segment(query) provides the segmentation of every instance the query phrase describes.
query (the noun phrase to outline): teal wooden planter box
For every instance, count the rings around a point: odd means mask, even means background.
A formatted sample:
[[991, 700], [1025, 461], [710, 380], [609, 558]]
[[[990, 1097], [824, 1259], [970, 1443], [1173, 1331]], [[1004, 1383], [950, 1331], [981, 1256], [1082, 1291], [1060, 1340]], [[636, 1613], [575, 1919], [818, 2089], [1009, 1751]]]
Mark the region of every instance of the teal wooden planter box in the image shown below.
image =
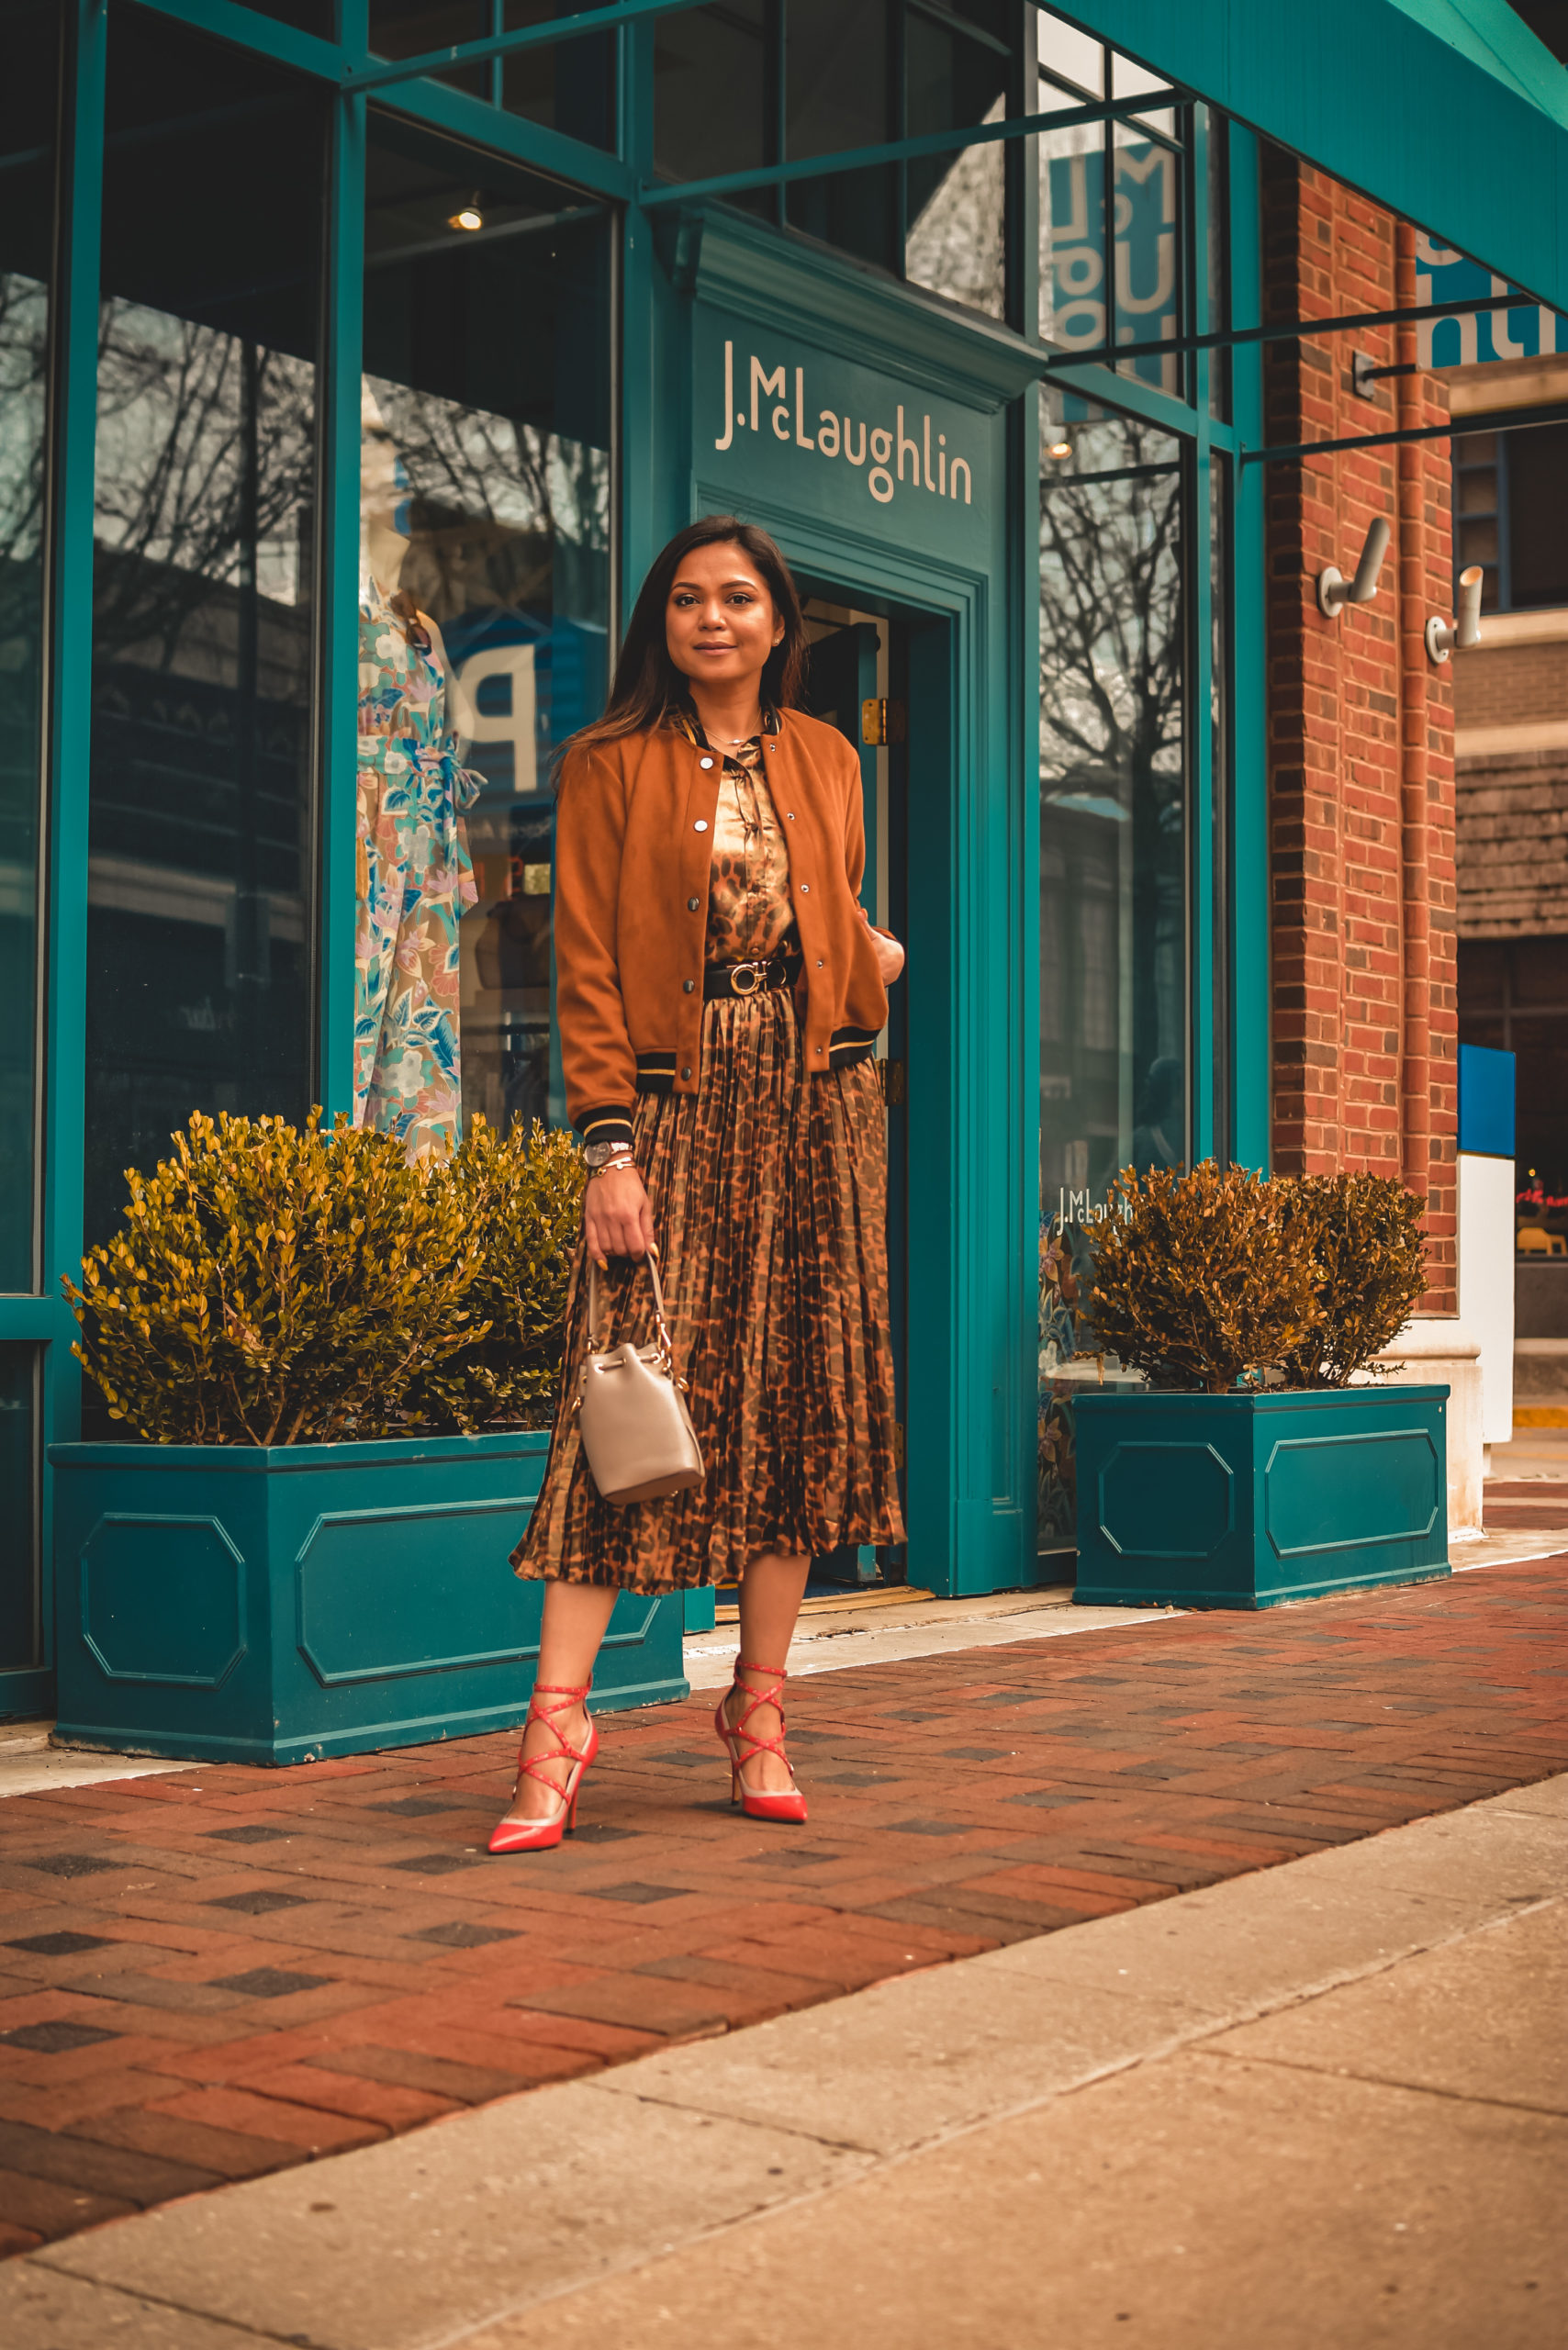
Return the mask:
[[[543, 1586], [518, 1581], [507, 1563], [542, 1484], [548, 1435], [532, 1432], [278, 1448], [62, 1444], [54, 1447], [58, 1613], [58, 1738], [70, 1743], [208, 1760], [279, 1764], [485, 1732], [521, 1722], [533, 1682]], [[605, 1711], [684, 1697], [681, 1599], [619, 1599], [595, 1675], [596, 1707]]]
[[1312, 1393], [1081, 1394], [1077, 1400], [1078, 1604], [1255, 1609], [1334, 1592], [1448, 1576], [1445, 1384], [1367, 1387]]

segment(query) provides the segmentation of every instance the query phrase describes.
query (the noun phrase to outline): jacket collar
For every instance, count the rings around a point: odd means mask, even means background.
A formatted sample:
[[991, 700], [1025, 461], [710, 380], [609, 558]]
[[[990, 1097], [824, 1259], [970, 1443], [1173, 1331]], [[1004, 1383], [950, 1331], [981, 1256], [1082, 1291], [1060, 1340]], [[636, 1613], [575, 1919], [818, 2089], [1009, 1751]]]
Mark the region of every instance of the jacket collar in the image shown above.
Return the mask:
[[[688, 706], [683, 706], [670, 712], [664, 722], [700, 749], [711, 750], [711, 746], [694, 710]], [[765, 702], [761, 711], [763, 734], [770, 734], [777, 738], [782, 728], [782, 720], [779, 712]]]

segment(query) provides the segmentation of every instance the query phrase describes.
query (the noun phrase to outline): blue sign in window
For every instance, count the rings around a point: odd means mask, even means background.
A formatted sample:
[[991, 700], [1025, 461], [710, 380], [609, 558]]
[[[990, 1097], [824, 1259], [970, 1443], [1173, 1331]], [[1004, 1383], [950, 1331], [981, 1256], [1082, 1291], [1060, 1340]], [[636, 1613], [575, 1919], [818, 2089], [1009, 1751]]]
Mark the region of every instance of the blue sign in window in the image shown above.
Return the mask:
[[1515, 1156], [1515, 1054], [1462, 1043], [1459, 1047], [1459, 1152], [1511, 1158]]

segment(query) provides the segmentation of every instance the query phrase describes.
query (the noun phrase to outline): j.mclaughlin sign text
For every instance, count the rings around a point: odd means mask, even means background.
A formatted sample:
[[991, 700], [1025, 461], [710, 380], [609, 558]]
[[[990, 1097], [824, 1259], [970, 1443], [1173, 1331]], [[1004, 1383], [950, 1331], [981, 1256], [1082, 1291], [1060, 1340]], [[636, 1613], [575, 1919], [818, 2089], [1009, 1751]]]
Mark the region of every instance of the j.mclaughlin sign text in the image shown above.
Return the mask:
[[735, 342], [727, 339], [722, 344], [723, 427], [713, 442], [715, 452], [739, 453], [745, 434], [759, 434], [799, 453], [802, 461], [846, 467], [878, 505], [887, 506], [901, 493], [973, 506], [971, 459], [949, 445], [949, 434], [927, 409], [894, 401], [879, 414], [846, 413], [844, 402], [825, 406], [812, 381], [817, 368], [746, 352], [737, 359]]

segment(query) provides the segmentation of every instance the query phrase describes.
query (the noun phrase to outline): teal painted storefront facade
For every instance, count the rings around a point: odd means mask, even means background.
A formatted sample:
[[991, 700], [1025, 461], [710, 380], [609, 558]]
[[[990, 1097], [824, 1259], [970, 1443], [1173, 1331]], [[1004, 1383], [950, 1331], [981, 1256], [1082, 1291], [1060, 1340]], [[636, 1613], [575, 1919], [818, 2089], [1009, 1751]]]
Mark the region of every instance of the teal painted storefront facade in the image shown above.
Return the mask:
[[[358, 630], [371, 418], [404, 469], [394, 512], [458, 666], [473, 664], [475, 740], [492, 778], [475, 847], [485, 892], [466, 1031], [488, 1105], [559, 1116], [558, 1059], [549, 1043], [547, 749], [587, 709], [650, 555], [691, 514], [730, 506], [775, 531], [823, 619], [880, 634], [878, 693], [906, 711], [902, 742], [863, 757], [884, 898], [908, 931], [911, 968], [890, 1037], [911, 1579], [945, 1595], [1012, 1588], [1060, 1572], [1039, 1557], [1040, 1210], [1097, 1190], [1101, 1159], [1160, 1125], [1159, 1069], [1181, 1098], [1182, 1150], [1267, 1164], [1269, 1077], [1264, 709], [1261, 352], [1203, 346], [1260, 322], [1259, 138], [1280, 137], [1557, 303], [1568, 274], [1568, 129], [1527, 50], [1478, 54], [1484, 0], [1434, 31], [1392, 0], [1299, 23], [1243, 5], [1182, 12], [1114, 0], [1039, 22], [1029, 6], [887, 13], [888, 109], [876, 137], [849, 137], [846, 96], [798, 129], [785, 10], [759, 11], [758, 151], [681, 150], [674, 93], [701, 66], [707, 18], [640, 0], [518, 31], [486, 0], [419, 17], [464, 52], [417, 61], [393, 11], [364, 0], [64, 0], [56, 63], [20, 1], [1, 15], [45, 95], [12, 100], [5, 184], [34, 190], [50, 230], [0, 267], [48, 297], [31, 406], [40, 521], [6, 556], [28, 593], [39, 748], [6, 804], [7, 899], [37, 992], [1, 1074], [15, 1145], [0, 1220], [0, 1521], [7, 1529], [0, 1713], [68, 1712], [91, 1730], [78, 1596], [91, 1506], [57, 1485], [52, 1449], [106, 1434], [84, 1409], [59, 1280], [105, 1230], [118, 1170], [195, 1107], [347, 1109], [352, 1100]], [[1088, 727], [1098, 653], [1052, 670], [1080, 549], [1114, 543], [1120, 561], [1164, 532], [1170, 557], [1138, 622], [1176, 684], [1141, 751], [1117, 712]], [[168, 353], [177, 326], [184, 368], [234, 374], [235, 491], [217, 519], [114, 506], [138, 430], [176, 445]], [[253, 218], [221, 205], [222, 150], [255, 136]], [[1383, 60], [1376, 76], [1326, 70], [1341, 16]], [[1151, 332], [1177, 352], [1111, 367], [1070, 354]], [[1070, 218], [1080, 173], [1111, 152], [1100, 228]], [[1465, 115], [1468, 173], [1438, 170], [1427, 128]], [[473, 185], [487, 222], [469, 261], [446, 213]], [[267, 713], [242, 753], [225, 748], [242, 696]], [[935, 129], [942, 73], [914, 65], [938, 34], [955, 61]], [[167, 216], [131, 216], [166, 156]], [[1092, 90], [1093, 41], [1117, 50], [1112, 95]], [[217, 244], [265, 222], [218, 283]], [[169, 1037], [141, 1051], [167, 970]], [[192, 429], [191, 477], [227, 462]], [[73, 1455], [72, 1492], [99, 1472], [95, 1448]], [[346, 1736], [386, 1716], [344, 1698]], [[1057, 1035], [1047, 963], [1074, 1008]], [[478, 1684], [454, 1700], [454, 1724], [488, 1704]], [[1073, 1124], [1068, 1109], [1093, 1084], [1105, 1108]], [[509, 1526], [490, 1561], [507, 1607]], [[994, 218], [992, 278], [969, 266]], [[442, 344], [462, 310], [465, 374]]]

